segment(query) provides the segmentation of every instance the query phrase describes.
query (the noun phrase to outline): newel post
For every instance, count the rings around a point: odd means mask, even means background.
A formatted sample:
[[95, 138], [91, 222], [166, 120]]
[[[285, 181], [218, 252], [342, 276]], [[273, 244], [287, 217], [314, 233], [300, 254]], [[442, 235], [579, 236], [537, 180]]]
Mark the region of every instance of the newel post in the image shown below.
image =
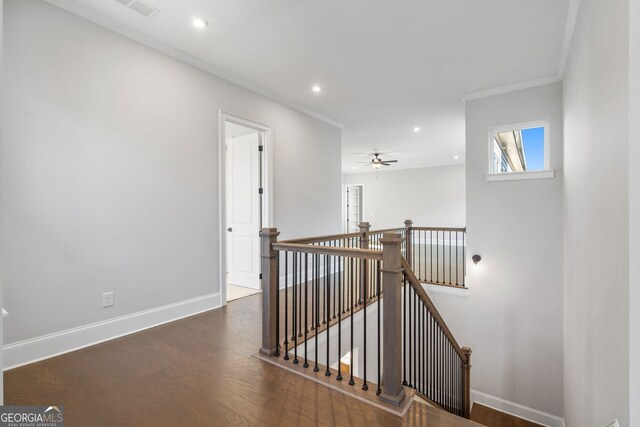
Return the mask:
[[472, 351], [469, 347], [463, 347], [462, 350], [466, 357], [466, 358], [463, 362], [463, 401], [464, 417], [469, 419], [471, 407], [470, 384], [470, 371], [471, 369], [470, 358]]
[[401, 264], [401, 245], [404, 240], [399, 233], [390, 232], [383, 234], [381, 241], [383, 248], [382, 282], [384, 295], [383, 312], [383, 391], [379, 397], [384, 402], [399, 406], [405, 397], [405, 393], [402, 383], [402, 322], [401, 299], [403, 271]]
[[369, 235], [370, 227], [371, 227], [369, 222], [361, 222], [360, 224], [359, 222], [360, 240], [360, 248], [364, 249], [368, 249], [369, 247], [369, 240], [370, 236]]
[[259, 233], [261, 240], [261, 266], [262, 276], [261, 280], [262, 296], [262, 346], [259, 353], [266, 356], [271, 356], [275, 354], [277, 349], [277, 333], [276, 329], [277, 321], [277, 299], [279, 296], [278, 281], [277, 251], [273, 250], [272, 245], [277, 242], [277, 236], [280, 234], [276, 228], [263, 228]]
[[408, 219], [404, 221], [405, 227], [405, 235], [406, 241], [405, 245], [406, 247], [405, 254], [405, 258], [410, 265], [412, 265], [412, 256], [413, 234], [413, 229], [412, 231], [413, 221]]
[[[361, 263], [360, 274], [360, 283], [361, 285], [359, 302], [362, 303], [367, 299], [367, 293], [368, 265], [368, 261], [366, 258], [362, 258], [360, 262]], [[369, 241], [370, 237], [369, 233], [370, 229], [370, 223], [366, 222], [362, 222], [357, 226], [359, 226], [360, 236], [360, 249], [369, 249]]]

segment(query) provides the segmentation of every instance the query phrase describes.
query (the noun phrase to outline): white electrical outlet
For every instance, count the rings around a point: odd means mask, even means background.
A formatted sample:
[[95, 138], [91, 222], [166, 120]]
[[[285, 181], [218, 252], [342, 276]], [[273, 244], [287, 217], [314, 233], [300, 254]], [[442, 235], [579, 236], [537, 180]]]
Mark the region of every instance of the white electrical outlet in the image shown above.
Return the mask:
[[620, 427], [620, 425], [617, 419], [614, 420], [607, 425], [606, 427]]
[[103, 293], [103, 308], [110, 307], [114, 305], [114, 293], [112, 290], [111, 292], [107, 292]]

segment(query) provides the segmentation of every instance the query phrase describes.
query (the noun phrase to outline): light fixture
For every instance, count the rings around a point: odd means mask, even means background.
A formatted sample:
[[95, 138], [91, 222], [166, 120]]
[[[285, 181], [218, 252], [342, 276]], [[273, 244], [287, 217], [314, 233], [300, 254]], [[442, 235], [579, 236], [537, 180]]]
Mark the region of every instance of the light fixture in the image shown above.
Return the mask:
[[475, 253], [472, 257], [472, 260], [474, 264], [474, 268], [478, 268], [478, 264], [481, 260], [482, 259], [480, 255], [476, 254]]
[[203, 18], [201, 18], [197, 17], [199, 18], [194, 18], [192, 22], [195, 28], [196, 27], [198, 29], [202, 29], [206, 28], [209, 24], [208, 21]]
[[315, 93], [319, 93], [323, 90], [322, 89], [319, 85], [315, 85], [312, 87], [312, 91]]
[[355, 166], [353, 166], [353, 170], [357, 170], [357, 167]]
[[454, 157], [454, 160], [458, 160], [459, 158], [458, 154], [457, 156], [456, 154]]
[[415, 132], [419, 132], [420, 131], [420, 127], [417, 127], [417, 126], [413, 128], [414, 133]]
[[381, 163], [373, 163], [372, 165], [374, 169], [379, 169], [381, 167]]

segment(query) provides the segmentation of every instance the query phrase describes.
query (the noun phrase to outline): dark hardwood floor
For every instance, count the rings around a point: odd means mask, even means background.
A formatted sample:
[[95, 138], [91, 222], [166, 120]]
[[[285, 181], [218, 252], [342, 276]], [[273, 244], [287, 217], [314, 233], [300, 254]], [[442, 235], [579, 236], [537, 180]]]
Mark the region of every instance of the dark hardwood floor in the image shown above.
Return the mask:
[[489, 427], [542, 427], [541, 425], [514, 416], [477, 403], [474, 403], [471, 413], [470, 419]]
[[230, 303], [225, 307], [20, 368], [5, 372], [5, 405], [64, 405], [66, 427], [82, 426], [301, 426], [322, 425], [415, 426], [419, 425], [461, 427], [478, 425], [419, 403], [414, 403], [407, 416], [401, 418], [252, 357], [260, 345], [260, 295], [254, 295]]

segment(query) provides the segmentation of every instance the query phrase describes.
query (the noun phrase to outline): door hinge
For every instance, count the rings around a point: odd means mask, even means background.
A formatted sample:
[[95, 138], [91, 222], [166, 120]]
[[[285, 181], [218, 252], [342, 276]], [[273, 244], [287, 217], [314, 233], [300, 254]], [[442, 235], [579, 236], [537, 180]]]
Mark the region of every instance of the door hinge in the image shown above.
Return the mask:
[[259, 194], [262, 195], [264, 190], [263, 188], [259, 188]]
[[259, 145], [258, 148], [259, 152], [263, 152], [264, 147], [263, 145]]
[[259, 274], [259, 278], [261, 281], [262, 277], [262, 273]]

